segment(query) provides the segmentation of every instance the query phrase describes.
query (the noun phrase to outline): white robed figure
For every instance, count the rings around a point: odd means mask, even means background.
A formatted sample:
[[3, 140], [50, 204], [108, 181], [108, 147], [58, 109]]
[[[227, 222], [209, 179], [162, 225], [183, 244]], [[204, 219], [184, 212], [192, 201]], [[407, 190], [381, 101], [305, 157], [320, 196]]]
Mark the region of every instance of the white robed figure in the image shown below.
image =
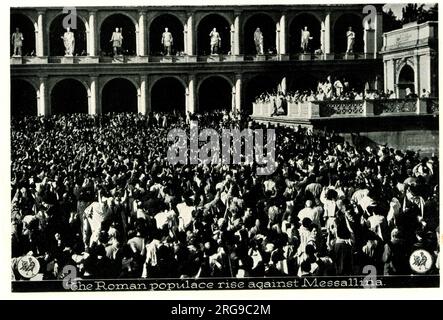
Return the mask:
[[102, 230], [102, 223], [110, 217], [111, 213], [111, 204], [113, 200], [112, 198], [101, 197], [99, 190], [98, 197], [98, 201], [92, 203], [84, 210], [83, 233], [83, 240], [86, 246], [90, 246], [97, 241]]
[[257, 28], [254, 33], [254, 41], [256, 49], [256, 53], [260, 55], [264, 54], [264, 48], [263, 44], [264, 38], [260, 28]]
[[303, 53], [306, 53], [308, 51], [309, 45], [309, 41], [313, 39], [313, 37], [311, 37], [310, 33], [307, 28], [307, 26], [305, 26], [304, 29], [301, 30], [301, 47], [303, 51]]
[[210, 42], [211, 54], [218, 54], [219, 49], [221, 45], [221, 39], [220, 35], [214, 27], [209, 36], [210, 36]]
[[162, 35], [161, 43], [163, 46], [164, 51], [162, 52], [168, 56], [170, 56], [172, 51], [173, 41], [173, 37], [168, 28], [165, 28], [165, 30]]
[[355, 33], [352, 29], [352, 27], [349, 27], [347, 33], [346, 32], [347, 42], [347, 48], [346, 53], [353, 53], [353, 48], [355, 40]]
[[65, 48], [65, 56], [73, 56], [75, 47], [75, 39], [74, 34], [70, 29], [70, 27], [69, 26], [66, 30], [66, 31], [62, 37]]

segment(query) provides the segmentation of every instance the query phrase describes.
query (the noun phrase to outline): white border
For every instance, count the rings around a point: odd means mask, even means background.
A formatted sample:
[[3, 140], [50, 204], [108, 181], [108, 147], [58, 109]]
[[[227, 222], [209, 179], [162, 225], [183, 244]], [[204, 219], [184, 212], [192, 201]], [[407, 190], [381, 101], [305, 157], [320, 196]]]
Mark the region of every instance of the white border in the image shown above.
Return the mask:
[[[10, 68], [9, 45], [1, 49], [0, 116], [0, 173], [0, 210], [0, 299], [8, 299], [87, 300], [105, 299], [110, 300], [122, 299], [127, 300], [163, 300], [167, 299], [176, 300], [221, 300], [225, 299], [234, 300], [298, 300], [305, 299], [309, 300], [318, 299], [346, 300], [379, 299], [385, 300], [396, 299], [429, 299], [434, 300], [443, 298], [443, 289], [377, 289], [373, 290], [357, 289], [295, 289], [273, 290], [243, 290], [183, 291], [163, 292], [159, 291], [151, 292], [147, 291], [139, 292], [71, 292], [41, 293], [11, 293], [10, 264], [10, 138], [10, 109], [9, 105], [10, 85]], [[62, 1], [46, 0], [26, 0], [14, 1], [1, 1], [0, 8], [0, 25], [5, 43], [10, 41], [9, 24], [9, 15], [10, 7], [41, 7], [64, 6], [141, 6], [192, 5], [272, 5], [285, 4], [300, 5], [314, 2], [295, 0], [186, 0], [127, 0], [123, 2], [119, 0], [96, 1], [92, 2], [87, 0], [66, 0]], [[315, 1], [315, 3], [322, 4], [364, 3], [367, 1], [336, 1]], [[405, 4], [412, 1], [402, 1], [396, 0], [386, 1], [374, 0], [367, 3], [400, 3]], [[442, 68], [441, 53], [439, 49], [439, 75]], [[440, 94], [443, 94], [440, 75]], [[443, 214], [440, 209], [440, 222]], [[441, 35], [441, 25], [439, 25], [439, 34]], [[443, 245], [443, 236], [440, 241]], [[443, 282], [441, 278], [440, 288]]]

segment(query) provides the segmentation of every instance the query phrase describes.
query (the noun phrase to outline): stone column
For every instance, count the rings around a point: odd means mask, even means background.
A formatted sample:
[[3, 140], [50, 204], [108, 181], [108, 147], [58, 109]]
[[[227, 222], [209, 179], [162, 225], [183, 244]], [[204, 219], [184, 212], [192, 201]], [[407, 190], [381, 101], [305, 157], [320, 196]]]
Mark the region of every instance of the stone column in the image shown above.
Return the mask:
[[188, 12], [187, 25], [187, 37], [185, 40], [187, 43], [187, 50], [186, 54], [190, 56], [194, 55], [195, 54], [194, 43], [194, 22], [193, 20], [194, 16], [193, 12], [189, 13]]
[[183, 51], [186, 55], [188, 51], [187, 34], [187, 22], [185, 22], [183, 32], [183, 45], [184, 43]]
[[45, 11], [38, 11], [37, 27], [36, 44], [36, 55], [40, 57], [44, 56], [45, 54], [44, 41], [44, 17]]
[[151, 110], [150, 105], [150, 95], [147, 91], [149, 87], [148, 84], [148, 79], [146, 75], [141, 75], [140, 78], [140, 93], [138, 101], [138, 113], [140, 113], [144, 115], [148, 114]]
[[240, 18], [241, 12], [235, 12], [234, 15], [234, 47], [232, 53], [235, 55], [240, 55], [240, 31], [241, 33], [240, 26]]
[[47, 98], [47, 77], [40, 77], [39, 80], [39, 86], [37, 94], [38, 102], [38, 115], [41, 116], [45, 116], [50, 115], [50, 107], [49, 102]]
[[280, 54], [280, 23], [278, 20], [276, 23], [276, 38], [275, 36], [276, 44], [276, 53], [279, 54]]
[[324, 20], [322, 23], [322, 50], [325, 56], [326, 56], [331, 53], [331, 27], [330, 18], [330, 14], [328, 11], [325, 16]]
[[196, 99], [195, 95], [196, 83], [196, 79], [194, 74], [190, 74], [188, 78], [188, 87], [186, 91], [186, 115], [189, 111], [191, 114], [196, 112]]
[[98, 93], [98, 78], [95, 74], [94, 76], [90, 76], [90, 87], [89, 108], [88, 113], [91, 115], [101, 114], [101, 100]]
[[394, 87], [393, 91], [394, 90], [396, 98], [399, 98], [399, 93], [397, 79], [397, 73], [396, 60], [390, 60], [390, 62], [392, 65], [392, 74]]
[[[429, 90], [431, 92], [431, 96], [434, 96], [436, 94], [435, 89], [433, 86], [433, 82], [435, 82], [435, 85], [438, 85], [437, 81], [432, 81], [433, 74], [436, 72], [432, 72], [433, 68], [432, 57], [429, 53], [424, 55], [420, 56], [420, 65], [419, 70], [428, 70], [425, 77], [421, 76], [420, 79], [420, 93], [421, 93], [423, 89]], [[437, 68], [433, 69], [436, 70], [437, 70]]]
[[375, 34], [374, 30], [369, 28], [365, 28], [364, 33], [364, 51], [365, 57], [373, 56], [374, 54], [375, 53], [376, 53], [374, 45], [375, 45], [375, 41], [374, 34]]
[[286, 32], [286, 14], [287, 13], [283, 12], [280, 19], [280, 50], [279, 54], [285, 55], [286, 53], [286, 39], [287, 41]]
[[281, 89], [282, 93], [284, 93], [285, 94], [287, 90], [287, 81], [286, 76], [283, 76], [281, 82]]
[[88, 54], [91, 56], [97, 56], [97, 48], [96, 29], [96, 12], [94, 11], [89, 11], [89, 47]]
[[233, 111], [235, 109], [236, 105], [236, 86], [235, 81], [232, 87], [231, 94], [231, 111]]
[[138, 20], [139, 28], [139, 35], [138, 33], [139, 39], [138, 44], [139, 46], [138, 51], [138, 55], [141, 56], [145, 56], [147, 55], [146, 48], [146, 12], [144, 11], [139, 11], [139, 22]]
[[235, 39], [235, 35], [234, 24], [231, 24], [230, 29], [230, 54], [233, 55], [234, 55]]
[[374, 58], [377, 58], [377, 54], [381, 51], [383, 43], [383, 16], [382, 12], [377, 12], [375, 20], [375, 43], [374, 48], [375, 46], [374, 54]]
[[414, 72], [414, 93], [420, 96], [420, 59], [419, 55], [415, 55], [414, 58], [414, 67], [415, 65]]
[[235, 81], [235, 109], [240, 112], [242, 109], [242, 74], [236, 74]]

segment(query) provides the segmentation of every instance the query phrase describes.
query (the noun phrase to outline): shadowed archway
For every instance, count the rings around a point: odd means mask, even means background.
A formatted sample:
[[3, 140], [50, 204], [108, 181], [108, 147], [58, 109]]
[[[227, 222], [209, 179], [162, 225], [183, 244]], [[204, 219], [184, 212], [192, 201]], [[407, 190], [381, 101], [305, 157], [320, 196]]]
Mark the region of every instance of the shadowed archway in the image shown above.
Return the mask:
[[56, 83], [52, 89], [51, 94], [51, 114], [56, 114], [88, 113], [88, 95], [87, 90], [82, 82], [78, 80], [72, 79], [65, 79]]
[[130, 80], [122, 78], [117, 78], [111, 80], [106, 83], [102, 90], [102, 112], [107, 113], [138, 112], [138, 98], [137, 89], [133, 83]]
[[184, 114], [186, 106], [185, 107], [186, 92], [182, 82], [176, 78], [172, 77], [166, 77], [156, 81], [151, 90], [151, 103], [152, 111], [157, 112], [177, 113]]
[[222, 77], [218, 76], [212, 76], [207, 78], [200, 84], [198, 92], [198, 112], [210, 112], [214, 110], [231, 110], [232, 104], [232, 87], [228, 80]]
[[27, 81], [19, 79], [12, 79], [11, 82], [11, 118], [18, 118], [26, 116], [33, 116], [37, 115], [37, 94], [35, 88]]

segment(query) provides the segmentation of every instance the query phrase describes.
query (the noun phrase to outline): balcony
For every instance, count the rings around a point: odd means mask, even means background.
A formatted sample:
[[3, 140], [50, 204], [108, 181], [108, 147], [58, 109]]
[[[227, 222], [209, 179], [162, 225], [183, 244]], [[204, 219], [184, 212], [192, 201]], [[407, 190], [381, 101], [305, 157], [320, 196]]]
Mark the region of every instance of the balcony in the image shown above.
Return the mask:
[[394, 99], [372, 100], [316, 101], [308, 102], [289, 102], [286, 115], [273, 116], [274, 110], [273, 102], [253, 103], [253, 118], [267, 118], [271, 117], [275, 119], [288, 120], [313, 120], [345, 118], [391, 117], [406, 116], [416, 116], [429, 115], [438, 116], [439, 112], [439, 105], [438, 98], [420, 98], [416, 99]]
[[252, 55], [230, 55], [226, 54], [191, 56], [187, 55], [173, 56], [160, 56], [156, 55], [144, 56], [128, 56], [124, 55], [115, 57], [109, 56], [76, 56], [72, 57], [56, 56], [46, 56], [40, 57], [34, 56], [10, 57], [10, 65], [34, 64], [89, 64], [132, 63], [191, 63], [200, 62], [215, 63], [226, 62], [241, 62], [245, 61], [249, 62], [288, 61], [330, 61], [363, 60], [378, 59], [379, 55], [361, 53], [347, 54], [343, 53], [337, 54], [304, 54], [303, 53], [286, 55], [276, 54]]

